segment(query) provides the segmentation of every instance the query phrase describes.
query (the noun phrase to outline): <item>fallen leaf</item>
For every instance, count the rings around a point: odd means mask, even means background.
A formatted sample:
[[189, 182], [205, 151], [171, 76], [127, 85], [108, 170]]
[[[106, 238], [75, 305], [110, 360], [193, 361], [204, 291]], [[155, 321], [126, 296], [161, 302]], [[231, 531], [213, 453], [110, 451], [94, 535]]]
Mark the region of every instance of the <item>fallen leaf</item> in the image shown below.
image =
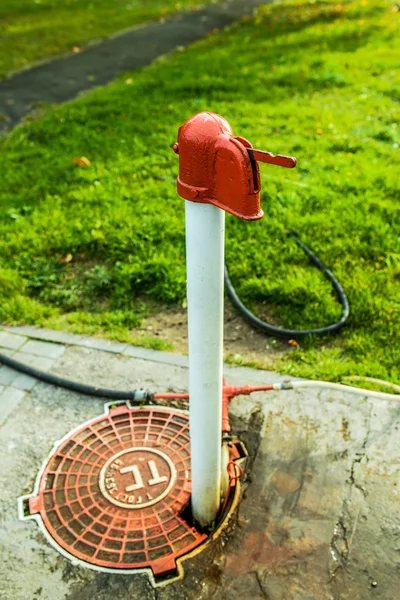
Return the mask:
[[72, 48], [72, 51], [75, 53], [79, 53], [80, 51], [80, 47], [75, 46], [75, 47]]
[[129, 85], [132, 84], [133, 80], [132, 78], [129, 78], [125, 80], [125, 84]]
[[294, 339], [290, 339], [288, 342], [290, 345], [297, 348], [300, 347], [300, 344], [295, 340]]
[[74, 157], [73, 162], [76, 166], [83, 167], [89, 167], [91, 166], [91, 162], [85, 157], [83, 156], [81, 157]]
[[67, 264], [71, 262], [73, 258], [73, 255], [70, 253], [69, 253], [64, 256], [64, 257], [59, 260], [59, 264]]

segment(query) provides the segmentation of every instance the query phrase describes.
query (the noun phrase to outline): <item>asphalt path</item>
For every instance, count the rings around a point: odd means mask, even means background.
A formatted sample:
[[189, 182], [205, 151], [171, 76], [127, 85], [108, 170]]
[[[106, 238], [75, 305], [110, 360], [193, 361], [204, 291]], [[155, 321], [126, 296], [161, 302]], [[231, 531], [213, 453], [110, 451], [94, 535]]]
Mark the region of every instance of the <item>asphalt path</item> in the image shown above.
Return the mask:
[[40, 105], [66, 102], [75, 98], [82, 93], [110, 82], [121, 73], [138, 69], [150, 64], [158, 57], [205, 37], [216, 28], [222, 29], [243, 17], [251, 14], [258, 5], [268, 3], [268, 0], [230, 0], [205, 6], [198, 11], [186, 11], [178, 14], [167, 20], [143, 25], [121, 32], [110, 38], [89, 45], [80, 52], [52, 59], [22, 71], [0, 82], [0, 132], [9, 130]]

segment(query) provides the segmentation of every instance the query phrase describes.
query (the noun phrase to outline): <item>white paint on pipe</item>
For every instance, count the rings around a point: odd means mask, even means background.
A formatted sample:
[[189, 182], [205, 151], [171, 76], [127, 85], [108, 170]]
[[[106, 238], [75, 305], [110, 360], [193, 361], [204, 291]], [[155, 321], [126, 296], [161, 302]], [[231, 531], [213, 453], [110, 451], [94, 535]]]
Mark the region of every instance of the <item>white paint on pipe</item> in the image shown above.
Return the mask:
[[195, 520], [203, 526], [209, 525], [216, 517], [220, 505], [221, 483], [222, 409], [223, 345], [224, 268], [224, 252], [225, 212], [212, 205], [185, 201], [186, 221], [186, 250], [187, 272], [189, 358], [189, 382], [192, 488], [192, 509]]

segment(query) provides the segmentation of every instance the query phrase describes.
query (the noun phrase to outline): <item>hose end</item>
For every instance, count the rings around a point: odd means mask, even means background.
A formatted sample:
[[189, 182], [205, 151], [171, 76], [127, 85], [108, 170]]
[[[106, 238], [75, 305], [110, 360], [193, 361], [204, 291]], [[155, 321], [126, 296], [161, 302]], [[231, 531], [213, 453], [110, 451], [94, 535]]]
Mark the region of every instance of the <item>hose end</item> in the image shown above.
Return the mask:
[[135, 390], [133, 393], [132, 401], [137, 402], [135, 403], [140, 403], [154, 400], [154, 394], [148, 390], [144, 390], [139, 389], [141, 390]]

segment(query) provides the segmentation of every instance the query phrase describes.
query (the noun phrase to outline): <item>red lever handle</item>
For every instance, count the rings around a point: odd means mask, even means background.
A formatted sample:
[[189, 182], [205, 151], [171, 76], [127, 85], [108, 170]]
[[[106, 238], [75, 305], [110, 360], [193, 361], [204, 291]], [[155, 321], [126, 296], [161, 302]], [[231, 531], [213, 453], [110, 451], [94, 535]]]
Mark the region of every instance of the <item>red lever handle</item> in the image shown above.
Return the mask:
[[296, 166], [297, 162], [296, 158], [279, 154], [275, 155], [269, 152], [265, 151], [258, 150], [250, 148], [247, 148], [248, 153], [257, 161], [275, 165], [287, 168], [293, 168]]

